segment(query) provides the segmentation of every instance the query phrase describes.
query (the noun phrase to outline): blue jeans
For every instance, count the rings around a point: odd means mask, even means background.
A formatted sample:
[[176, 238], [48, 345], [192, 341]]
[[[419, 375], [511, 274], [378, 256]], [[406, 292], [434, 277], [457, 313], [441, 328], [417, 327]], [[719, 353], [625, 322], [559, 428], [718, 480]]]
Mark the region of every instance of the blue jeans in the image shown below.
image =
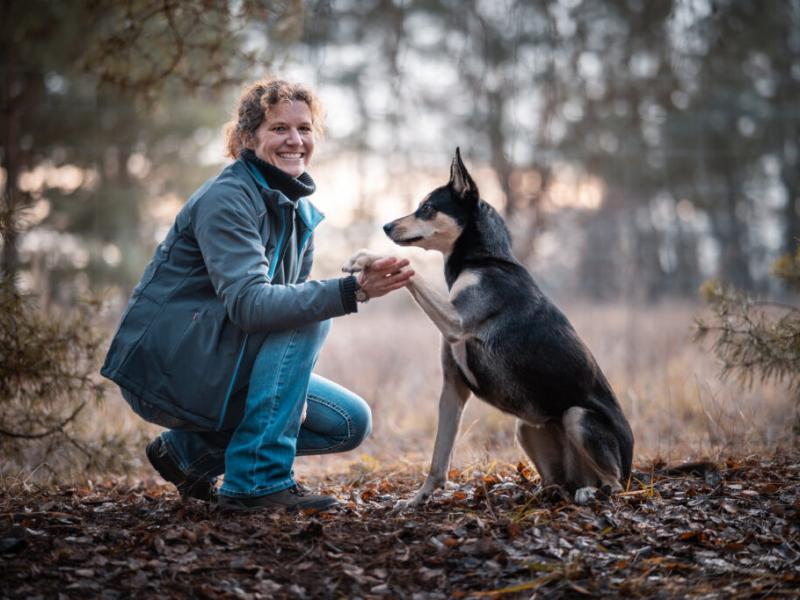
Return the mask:
[[[358, 446], [371, 432], [371, 411], [364, 400], [342, 387], [311, 372], [330, 327], [329, 320], [292, 330], [271, 333], [260, 348], [251, 372], [243, 407], [238, 407], [244, 416], [232, 431], [197, 431], [189, 424], [169, 416], [123, 390], [123, 395], [135, 412], [147, 420], [171, 428], [161, 435], [169, 453], [188, 477], [211, 480], [224, 472], [225, 478], [219, 493], [230, 496], [262, 496], [294, 486], [292, 466], [295, 456], [331, 453], [350, 450]], [[305, 400], [308, 404], [306, 420], [301, 425], [300, 419]]]

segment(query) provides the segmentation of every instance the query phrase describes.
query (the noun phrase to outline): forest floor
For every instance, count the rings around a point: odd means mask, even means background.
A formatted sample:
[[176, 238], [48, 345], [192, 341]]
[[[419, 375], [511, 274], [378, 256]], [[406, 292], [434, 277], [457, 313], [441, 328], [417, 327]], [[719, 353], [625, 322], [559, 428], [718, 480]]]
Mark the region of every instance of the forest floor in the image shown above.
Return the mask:
[[422, 508], [395, 515], [390, 510], [398, 498], [411, 496], [421, 477], [407, 469], [350, 473], [304, 482], [336, 494], [344, 503], [338, 512], [310, 514], [267, 513], [240, 515], [221, 513], [198, 501], [182, 502], [171, 487], [150, 481], [41, 489], [18, 485], [3, 490], [0, 499], [0, 595], [10, 598], [126, 598], [136, 595], [184, 598], [502, 598], [607, 596], [618, 597], [776, 597], [800, 595], [800, 452], [727, 459], [704, 473], [667, 474], [662, 465], [639, 465], [629, 490], [579, 507], [538, 485], [532, 473], [523, 465], [493, 465], [450, 474], [455, 482]]

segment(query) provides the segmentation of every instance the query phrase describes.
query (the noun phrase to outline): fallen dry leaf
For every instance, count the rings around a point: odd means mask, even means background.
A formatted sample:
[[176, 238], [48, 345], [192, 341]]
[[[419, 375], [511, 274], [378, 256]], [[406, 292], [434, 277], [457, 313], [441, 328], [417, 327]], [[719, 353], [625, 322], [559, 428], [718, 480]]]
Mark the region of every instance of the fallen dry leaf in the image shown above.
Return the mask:
[[763, 457], [732, 457], [706, 473], [658, 475], [664, 464], [641, 465], [627, 491], [577, 508], [558, 489], [542, 488], [530, 466], [521, 464], [451, 473], [456, 484], [434, 495], [426, 506], [398, 515], [390, 511], [398, 499], [412, 496], [420, 477], [403, 469], [314, 482], [345, 500], [339, 513], [224, 515], [197, 501], [182, 502], [171, 487], [143, 481], [128, 486], [118, 482], [45, 490], [15, 488], [0, 497], [0, 597], [105, 597], [301, 598], [312, 597], [417, 598], [503, 598], [604, 596], [610, 597], [770, 597], [795, 594], [800, 587], [800, 452]]

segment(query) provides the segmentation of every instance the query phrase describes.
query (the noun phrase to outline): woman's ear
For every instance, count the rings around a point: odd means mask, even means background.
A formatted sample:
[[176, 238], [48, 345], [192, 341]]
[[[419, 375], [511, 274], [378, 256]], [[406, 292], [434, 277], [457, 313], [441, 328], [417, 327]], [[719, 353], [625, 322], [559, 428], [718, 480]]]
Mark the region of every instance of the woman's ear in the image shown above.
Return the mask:
[[455, 154], [451, 164], [450, 179], [449, 184], [458, 197], [476, 202], [479, 198], [479, 192], [477, 186], [471, 177], [462, 161], [459, 148], [456, 148]]
[[254, 150], [254, 137], [251, 133], [247, 132], [242, 132], [240, 135], [240, 144], [243, 149], [247, 149]]

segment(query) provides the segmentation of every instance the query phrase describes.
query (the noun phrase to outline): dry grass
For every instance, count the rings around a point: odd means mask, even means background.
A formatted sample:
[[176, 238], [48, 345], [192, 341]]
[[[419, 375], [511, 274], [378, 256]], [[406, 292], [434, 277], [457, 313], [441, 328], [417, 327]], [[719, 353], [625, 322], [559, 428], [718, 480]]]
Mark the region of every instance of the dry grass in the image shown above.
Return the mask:
[[[676, 461], [691, 457], [717, 457], [752, 453], [790, 443], [795, 410], [791, 399], [783, 388], [759, 386], [743, 391], [736, 381], [720, 382], [714, 358], [709, 352], [691, 341], [693, 317], [702, 310], [698, 305], [670, 303], [638, 307], [582, 302], [561, 306], [594, 354], [615, 389], [636, 436], [635, 460], [644, 461], [657, 457]], [[438, 332], [404, 292], [362, 307], [359, 314], [336, 319], [316, 371], [365, 397], [373, 411], [374, 434], [357, 450], [344, 454], [298, 459], [297, 470], [301, 478], [342, 471], [368, 472], [379, 466], [397, 465], [425, 472], [435, 437], [440, 377]], [[513, 419], [472, 397], [465, 412], [453, 463], [462, 470], [475, 463], [516, 461], [524, 457], [513, 438]], [[151, 475], [144, 456], [142, 439], [156, 434], [160, 428], [141, 422], [113, 391], [105, 410], [96, 419], [103, 428], [125, 429], [141, 448], [137, 451], [143, 475]]]

